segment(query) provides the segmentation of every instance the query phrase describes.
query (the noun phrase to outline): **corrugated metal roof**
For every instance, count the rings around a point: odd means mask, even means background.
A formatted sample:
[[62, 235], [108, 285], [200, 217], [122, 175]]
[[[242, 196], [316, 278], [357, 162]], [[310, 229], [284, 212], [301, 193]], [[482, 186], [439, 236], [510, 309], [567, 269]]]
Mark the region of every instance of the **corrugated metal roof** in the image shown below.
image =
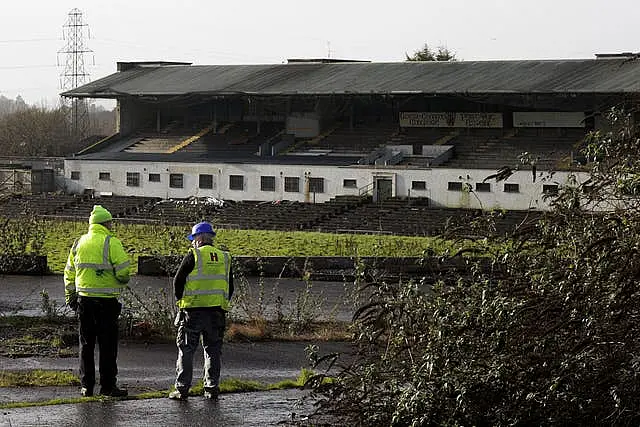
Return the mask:
[[234, 94], [269, 95], [389, 94], [514, 93], [640, 93], [640, 59], [617, 58], [612, 59], [556, 60], [484, 61], [370, 63], [297, 63], [266, 65], [194, 65], [147, 66], [121, 71], [64, 93], [64, 96], [113, 98], [123, 96], [169, 96], [195, 94], [223, 95]]

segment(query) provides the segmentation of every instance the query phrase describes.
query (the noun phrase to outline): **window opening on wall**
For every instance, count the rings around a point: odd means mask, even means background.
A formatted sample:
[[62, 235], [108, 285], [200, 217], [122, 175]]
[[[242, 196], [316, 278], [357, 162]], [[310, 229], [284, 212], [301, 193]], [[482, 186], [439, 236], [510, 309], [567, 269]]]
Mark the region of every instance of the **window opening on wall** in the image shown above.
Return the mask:
[[183, 174], [170, 174], [169, 179], [169, 187], [172, 188], [183, 188], [184, 186], [184, 179]]
[[138, 187], [140, 184], [140, 174], [137, 172], [127, 172], [126, 175], [126, 186], [133, 187]]
[[244, 176], [242, 175], [230, 175], [229, 180], [229, 189], [232, 190], [244, 190]]
[[213, 175], [209, 174], [200, 174], [199, 177], [199, 188], [204, 189], [213, 189]]
[[491, 190], [491, 184], [489, 183], [482, 182], [480, 183], [476, 183], [475, 186], [475, 191], [478, 192], [490, 192]]
[[414, 190], [426, 190], [426, 181], [412, 181], [411, 185], [411, 189]]
[[276, 182], [275, 180], [275, 176], [261, 176], [261, 191], [275, 191]]
[[99, 172], [99, 180], [104, 181], [109, 181], [110, 179], [110, 173], [108, 172]]
[[462, 182], [448, 182], [448, 190], [451, 191], [462, 191], [463, 187]]
[[310, 177], [309, 180], [309, 192], [314, 193], [324, 193], [324, 178], [318, 177]]
[[149, 182], [159, 182], [161, 181], [160, 174], [158, 173], [150, 173], [149, 176]]
[[71, 171], [71, 180], [80, 180], [80, 172], [78, 171]]
[[343, 187], [346, 188], [357, 188], [357, 180], [355, 179], [344, 179], [343, 182]]
[[300, 192], [300, 181], [299, 177], [285, 177], [284, 186], [284, 191], [287, 192]]
[[553, 195], [558, 194], [558, 189], [559, 189], [558, 185], [548, 184], [547, 185], [543, 185], [543, 194]]
[[507, 183], [505, 183], [504, 186], [504, 192], [513, 193], [519, 193], [519, 184]]

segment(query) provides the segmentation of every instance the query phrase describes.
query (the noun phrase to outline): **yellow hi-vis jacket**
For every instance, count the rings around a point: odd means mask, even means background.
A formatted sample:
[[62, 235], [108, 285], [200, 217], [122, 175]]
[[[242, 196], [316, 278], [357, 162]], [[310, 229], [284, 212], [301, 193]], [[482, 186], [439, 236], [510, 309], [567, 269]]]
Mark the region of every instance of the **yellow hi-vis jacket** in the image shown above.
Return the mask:
[[229, 278], [231, 263], [231, 257], [229, 253], [208, 245], [198, 248], [190, 248], [195, 260], [194, 268], [187, 277], [184, 292], [182, 298], [176, 302], [179, 308], [213, 307], [220, 307], [227, 312], [230, 308], [229, 297]]
[[113, 236], [107, 228], [100, 224], [90, 224], [88, 233], [82, 236], [75, 242], [70, 251], [64, 272], [65, 292], [65, 298], [67, 303], [77, 295], [91, 297], [113, 298], [118, 297], [130, 279], [130, 262], [120, 240]]

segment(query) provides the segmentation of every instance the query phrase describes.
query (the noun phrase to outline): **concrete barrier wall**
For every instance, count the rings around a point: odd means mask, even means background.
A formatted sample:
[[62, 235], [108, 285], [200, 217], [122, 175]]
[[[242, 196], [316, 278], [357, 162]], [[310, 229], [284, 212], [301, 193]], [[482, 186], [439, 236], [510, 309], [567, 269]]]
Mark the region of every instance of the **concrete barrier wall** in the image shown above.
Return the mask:
[[31, 275], [44, 275], [49, 273], [48, 265], [46, 256], [24, 255], [2, 255], [0, 258], [0, 274]]
[[[355, 273], [378, 277], [401, 277], [412, 278], [428, 276], [432, 277], [436, 276], [454, 278], [462, 273], [468, 272], [473, 259], [461, 257], [443, 260], [437, 257], [424, 258], [416, 257], [360, 257], [331, 257], [327, 256], [303, 257], [264, 257], [234, 256], [234, 271], [249, 277], [276, 277], [301, 278], [306, 275], [317, 280], [353, 280]], [[31, 255], [13, 256], [0, 256], [0, 274], [29, 275], [45, 275], [51, 273], [48, 268], [46, 256], [35, 256]], [[139, 256], [138, 261], [138, 274], [150, 276], [173, 276], [182, 261], [183, 255], [172, 256]], [[490, 261], [485, 259], [483, 268], [487, 270], [491, 268]]]
[[[356, 266], [361, 265], [359, 272], [370, 273], [375, 273], [379, 275], [417, 277], [435, 273], [442, 274], [448, 272], [467, 270], [468, 259], [458, 258], [443, 262], [438, 258], [402, 257], [395, 258], [383, 257], [364, 257], [360, 258], [350, 257], [261, 257], [235, 256], [234, 261], [234, 267], [249, 277], [302, 277], [305, 273], [317, 278], [325, 277], [331, 280], [338, 280], [344, 278], [352, 279], [356, 271]], [[161, 276], [174, 275], [182, 259], [182, 256], [170, 256], [160, 257], [140, 256], [138, 260], [138, 274], [154, 276]]]

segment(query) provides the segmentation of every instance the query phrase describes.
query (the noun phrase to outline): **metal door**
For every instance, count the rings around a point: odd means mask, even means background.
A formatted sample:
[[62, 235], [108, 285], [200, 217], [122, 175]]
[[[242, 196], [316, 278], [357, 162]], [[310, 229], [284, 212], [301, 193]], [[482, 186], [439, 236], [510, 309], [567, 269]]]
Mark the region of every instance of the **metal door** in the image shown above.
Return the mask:
[[392, 179], [386, 178], [377, 178], [375, 181], [375, 201], [380, 202], [392, 197], [393, 193], [392, 188]]

